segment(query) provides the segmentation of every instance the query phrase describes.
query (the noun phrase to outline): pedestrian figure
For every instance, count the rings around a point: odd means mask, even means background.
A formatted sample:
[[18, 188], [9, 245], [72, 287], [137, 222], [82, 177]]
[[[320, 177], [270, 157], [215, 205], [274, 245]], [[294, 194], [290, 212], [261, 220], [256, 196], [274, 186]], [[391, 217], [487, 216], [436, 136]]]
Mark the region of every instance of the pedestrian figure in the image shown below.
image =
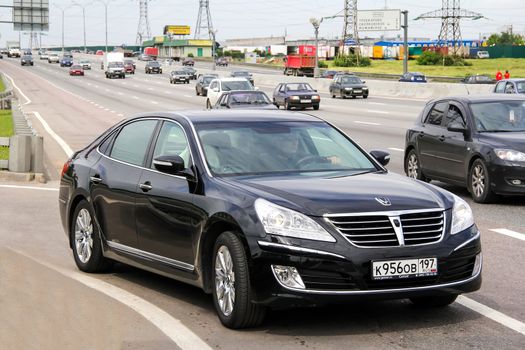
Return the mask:
[[505, 79], [510, 79], [510, 74], [508, 70], [506, 70], [504, 76]]
[[498, 81], [502, 80], [503, 76], [500, 70], [498, 70], [496, 74], [496, 80]]

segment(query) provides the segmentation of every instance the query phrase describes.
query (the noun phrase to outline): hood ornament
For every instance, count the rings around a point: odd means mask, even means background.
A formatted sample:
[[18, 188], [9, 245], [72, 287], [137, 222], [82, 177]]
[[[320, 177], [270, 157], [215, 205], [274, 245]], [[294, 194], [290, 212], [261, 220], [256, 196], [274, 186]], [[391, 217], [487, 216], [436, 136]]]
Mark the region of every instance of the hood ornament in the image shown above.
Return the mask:
[[381, 205], [386, 206], [391, 206], [391, 203], [389, 199], [385, 197], [375, 197], [375, 200], [381, 204]]

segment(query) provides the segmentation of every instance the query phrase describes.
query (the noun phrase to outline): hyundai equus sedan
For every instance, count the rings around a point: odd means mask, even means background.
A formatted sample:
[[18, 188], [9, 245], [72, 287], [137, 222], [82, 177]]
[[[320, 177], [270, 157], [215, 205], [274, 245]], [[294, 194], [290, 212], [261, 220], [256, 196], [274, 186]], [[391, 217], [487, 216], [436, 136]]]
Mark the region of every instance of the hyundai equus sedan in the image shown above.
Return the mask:
[[459, 294], [480, 289], [482, 261], [480, 236], [468, 204], [457, 196], [429, 184], [388, 172], [384, 167], [389, 161], [389, 153], [378, 151], [366, 152], [339, 130], [323, 120], [305, 114], [275, 111], [215, 110], [183, 113], [172, 112], [144, 114], [126, 120], [109, 129], [88, 146], [74, 154], [63, 166], [59, 197], [61, 219], [78, 269], [91, 273], [105, 271], [114, 260], [132, 265], [200, 287], [212, 296], [219, 319], [228, 328], [254, 327], [262, 322], [268, 308], [369, 298], [408, 298], [416, 304], [442, 306], [452, 303]]

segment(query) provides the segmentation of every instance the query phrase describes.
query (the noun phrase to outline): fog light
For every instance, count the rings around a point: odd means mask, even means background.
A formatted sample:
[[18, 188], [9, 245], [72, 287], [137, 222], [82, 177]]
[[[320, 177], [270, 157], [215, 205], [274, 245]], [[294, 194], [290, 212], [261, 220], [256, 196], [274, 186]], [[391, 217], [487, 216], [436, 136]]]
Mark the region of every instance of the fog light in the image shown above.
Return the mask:
[[305, 289], [305, 286], [300, 275], [295, 267], [284, 266], [278, 265], [271, 265], [272, 269], [275, 276], [280, 283], [286, 287], [295, 288]]
[[474, 266], [472, 274], [472, 276], [478, 275], [481, 270], [482, 266], [482, 253], [479, 253], [476, 257]]
[[522, 183], [522, 181], [518, 179], [515, 179], [511, 180], [511, 183], [514, 185], [521, 185]]

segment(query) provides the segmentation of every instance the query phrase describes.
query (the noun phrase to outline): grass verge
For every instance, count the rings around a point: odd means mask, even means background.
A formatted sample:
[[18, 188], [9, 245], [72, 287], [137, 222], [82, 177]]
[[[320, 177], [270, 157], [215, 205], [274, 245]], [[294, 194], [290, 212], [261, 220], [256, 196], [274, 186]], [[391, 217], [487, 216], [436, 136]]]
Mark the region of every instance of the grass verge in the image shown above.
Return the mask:
[[3, 92], [5, 90], [5, 86], [3, 81], [4, 80], [0, 78], [0, 92]]
[[[13, 127], [12, 114], [11, 110], [0, 110], [0, 137], [9, 137], [13, 135], [14, 131]], [[9, 155], [9, 148], [0, 146], [0, 160], [4, 160], [8, 159]]]

